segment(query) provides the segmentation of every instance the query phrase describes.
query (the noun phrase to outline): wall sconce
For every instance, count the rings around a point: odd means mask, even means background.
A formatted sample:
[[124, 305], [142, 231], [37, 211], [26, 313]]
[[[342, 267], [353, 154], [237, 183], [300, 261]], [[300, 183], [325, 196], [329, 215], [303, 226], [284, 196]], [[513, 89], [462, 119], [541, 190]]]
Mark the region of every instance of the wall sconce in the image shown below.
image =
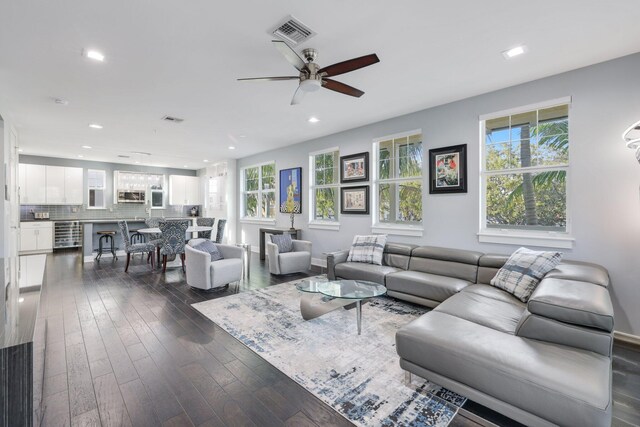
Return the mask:
[[626, 144], [628, 148], [636, 150], [636, 158], [640, 164], [640, 120], [632, 125], [623, 132], [622, 137]]

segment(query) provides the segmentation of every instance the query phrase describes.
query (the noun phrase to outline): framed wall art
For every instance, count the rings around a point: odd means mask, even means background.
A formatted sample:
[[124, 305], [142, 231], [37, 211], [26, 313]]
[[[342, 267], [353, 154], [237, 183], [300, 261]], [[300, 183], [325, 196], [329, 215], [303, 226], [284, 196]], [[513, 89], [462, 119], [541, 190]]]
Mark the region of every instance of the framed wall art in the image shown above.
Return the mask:
[[429, 150], [430, 194], [453, 193], [467, 193], [467, 173], [466, 144], [459, 145], [446, 147]]
[[302, 203], [301, 194], [302, 188], [301, 184], [302, 168], [298, 167], [294, 168], [280, 170], [280, 178], [279, 182], [280, 196], [280, 213], [293, 213], [298, 214], [302, 213]]
[[340, 183], [348, 183], [365, 181], [369, 181], [369, 153], [366, 152], [340, 157]]
[[369, 214], [369, 185], [365, 186], [361, 186], [341, 187], [341, 214]]

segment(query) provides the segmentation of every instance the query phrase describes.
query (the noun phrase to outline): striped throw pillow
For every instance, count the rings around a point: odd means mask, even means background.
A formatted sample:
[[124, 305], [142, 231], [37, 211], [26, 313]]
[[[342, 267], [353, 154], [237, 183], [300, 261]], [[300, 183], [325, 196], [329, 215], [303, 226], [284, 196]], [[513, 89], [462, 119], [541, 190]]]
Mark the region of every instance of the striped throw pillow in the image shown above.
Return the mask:
[[350, 262], [358, 262], [382, 265], [383, 251], [386, 243], [387, 235], [378, 235], [362, 236], [356, 235], [353, 240], [347, 261]]
[[563, 254], [558, 252], [534, 251], [521, 247], [512, 254], [502, 268], [497, 273], [490, 283], [494, 286], [512, 294], [523, 302], [527, 302], [530, 296], [544, 276], [553, 269], [560, 263]]

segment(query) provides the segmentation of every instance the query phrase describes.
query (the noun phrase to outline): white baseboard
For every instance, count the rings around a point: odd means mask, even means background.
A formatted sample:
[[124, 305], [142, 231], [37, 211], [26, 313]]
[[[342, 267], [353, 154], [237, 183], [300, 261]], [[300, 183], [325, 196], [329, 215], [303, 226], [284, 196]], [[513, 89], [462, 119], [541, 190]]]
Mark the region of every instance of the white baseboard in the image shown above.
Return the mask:
[[640, 346], [640, 336], [635, 335], [617, 331], [614, 331], [614, 339], [622, 342], [638, 346]]

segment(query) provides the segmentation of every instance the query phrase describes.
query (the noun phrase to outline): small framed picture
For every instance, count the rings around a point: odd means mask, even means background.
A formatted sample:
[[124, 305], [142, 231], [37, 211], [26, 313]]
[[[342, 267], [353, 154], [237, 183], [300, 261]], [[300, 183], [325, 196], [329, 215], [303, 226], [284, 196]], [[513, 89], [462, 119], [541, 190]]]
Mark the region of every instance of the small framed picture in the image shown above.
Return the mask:
[[369, 153], [365, 152], [361, 153], [340, 157], [340, 163], [341, 167], [340, 172], [340, 183], [348, 183], [364, 181], [369, 181]]
[[369, 185], [363, 186], [341, 187], [341, 214], [369, 214]]
[[467, 193], [467, 177], [466, 144], [446, 147], [429, 150], [430, 180], [430, 194], [451, 193]]

